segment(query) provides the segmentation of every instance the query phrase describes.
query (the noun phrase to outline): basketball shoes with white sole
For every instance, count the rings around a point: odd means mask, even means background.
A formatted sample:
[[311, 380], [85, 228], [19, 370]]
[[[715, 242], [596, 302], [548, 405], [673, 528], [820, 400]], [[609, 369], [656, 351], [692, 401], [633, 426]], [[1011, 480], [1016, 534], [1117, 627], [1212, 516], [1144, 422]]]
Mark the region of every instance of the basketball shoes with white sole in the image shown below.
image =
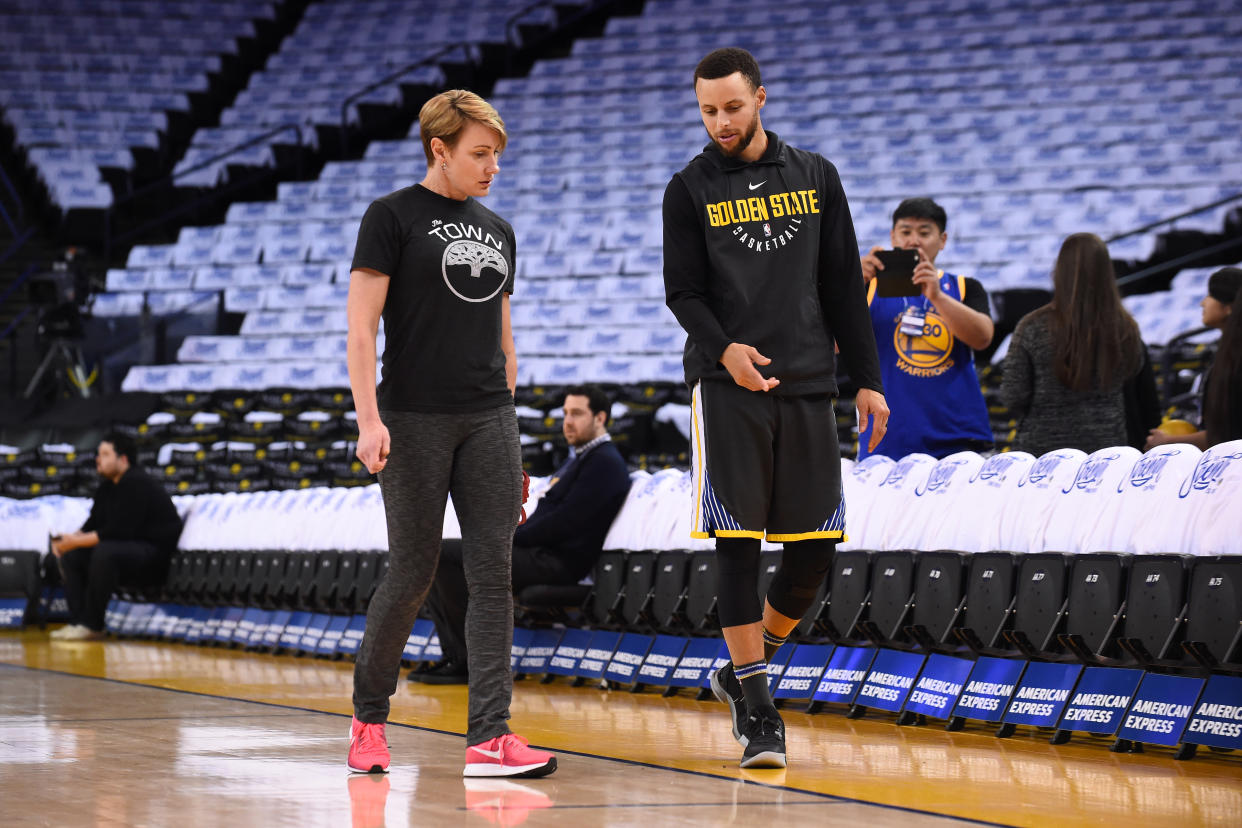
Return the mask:
[[347, 761], [348, 770], [357, 773], [386, 773], [390, 763], [390, 754], [385, 735], [385, 724], [381, 723], [374, 724], [364, 723], [353, 717], [351, 724], [350, 737], [350, 746]]
[[530, 748], [526, 740], [515, 734], [509, 733], [475, 745], [469, 746], [466, 751], [466, 761], [463, 777], [538, 777], [547, 775], [556, 770], [557, 762], [554, 754]]
[[747, 720], [747, 708], [744, 694], [739, 681], [734, 672], [732, 663], [728, 662], [710, 675], [709, 683], [713, 693], [718, 700], [728, 705], [731, 716], [733, 736], [744, 748], [747, 744], [747, 737], [742, 731], [742, 724]]
[[745, 750], [740, 764], [740, 768], [784, 768], [788, 765], [786, 761], [785, 730], [783, 722], [775, 707], [767, 707], [750, 713], [743, 725], [743, 731], [747, 738]]

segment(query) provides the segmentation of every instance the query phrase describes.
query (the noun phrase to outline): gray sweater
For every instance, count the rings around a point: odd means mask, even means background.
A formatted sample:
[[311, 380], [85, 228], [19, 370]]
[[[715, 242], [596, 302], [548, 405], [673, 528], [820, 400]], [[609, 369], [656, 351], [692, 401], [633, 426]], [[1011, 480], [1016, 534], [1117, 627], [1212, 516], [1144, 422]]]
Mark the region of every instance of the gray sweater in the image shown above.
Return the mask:
[[1041, 309], [1024, 316], [1016, 327], [1003, 367], [1001, 398], [1019, 422], [1013, 448], [1039, 456], [1049, 451], [1065, 448], [1077, 448], [1089, 453], [1103, 448], [1128, 444], [1127, 437], [1123, 385], [1141, 366], [1141, 354], [1135, 354], [1128, 374], [1109, 387], [1087, 391], [1073, 391], [1062, 384], [1053, 370], [1053, 346], [1048, 314]]

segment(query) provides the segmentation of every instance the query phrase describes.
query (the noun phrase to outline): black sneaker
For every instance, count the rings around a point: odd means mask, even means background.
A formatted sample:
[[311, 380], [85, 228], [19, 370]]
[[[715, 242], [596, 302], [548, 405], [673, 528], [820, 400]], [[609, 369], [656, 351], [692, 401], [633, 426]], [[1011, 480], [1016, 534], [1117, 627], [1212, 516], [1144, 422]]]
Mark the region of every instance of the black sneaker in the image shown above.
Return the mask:
[[743, 746], [747, 746], [747, 736], [741, 732], [741, 724], [746, 720], [747, 714], [745, 698], [739, 681], [735, 675], [732, 662], [728, 662], [710, 675], [709, 683], [714, 694], [719, 701], [728, 705], [732, 720], [732, 733], [735, 739]]
[[408, 677], [408, 681], [436, 685], [459, 685], [468, 683], [468, 670], [464, 663], [449, 660], [445, 660], [424, 669], [411, 671]]
[[785, 730], [783, 722], [775, 707], [755, 711], [748, 716], [743, 728], [747, 738], [746, 747], [740, 764], [740, 768], [786, 768]]

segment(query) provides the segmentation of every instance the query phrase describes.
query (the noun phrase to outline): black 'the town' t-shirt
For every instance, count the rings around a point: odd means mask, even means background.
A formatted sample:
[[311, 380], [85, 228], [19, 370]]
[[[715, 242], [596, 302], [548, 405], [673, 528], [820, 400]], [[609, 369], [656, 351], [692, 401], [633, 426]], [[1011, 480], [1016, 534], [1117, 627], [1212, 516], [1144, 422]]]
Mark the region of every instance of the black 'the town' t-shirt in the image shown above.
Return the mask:
[[391, 277], [382, 315], [386, 340], [377, 400], [380, 410], [452, 413], [485, 410], [512, 400], [505, 378], [505, 359], [501, 344], [502, 294], [513, 293], [515, 264], [514, 235], [511, 225], [470, 197], [461, 201], [442, 196], [415, 184], [372, 202], [361, 223], [352, 269], [367, 268]]

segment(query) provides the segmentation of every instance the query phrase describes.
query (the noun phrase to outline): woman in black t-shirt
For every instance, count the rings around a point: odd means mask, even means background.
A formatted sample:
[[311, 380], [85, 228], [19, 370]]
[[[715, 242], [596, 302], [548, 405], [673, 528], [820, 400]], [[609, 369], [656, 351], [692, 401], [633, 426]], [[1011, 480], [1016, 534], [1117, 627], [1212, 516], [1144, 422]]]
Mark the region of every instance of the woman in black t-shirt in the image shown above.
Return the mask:
[[[470, 595], [466, 626], [469, 685], [465, 776], [542, 776], [555, 770], [556, 758], [530, 748], [508, 729], [513, 618], [510, 584], [512, 538], [523, 500], [523, 477], [513, 396], [518, 374], [508, 306], [514, 282], [514, 236], [511, 226], [475, 200], [489, 193], [506, 141], [505, 126], [493, 107], [474, 93], [454, 89], [431, 98], [420, 111], [420, 129], [428, 167], [422, 182], [374, 201], [362, 220], [352, 267], [348, 304], [347, 357], [359, 428], [357, 456], [380, 479], [389, 537], [389, 568], [369, 605], [366, 629], [355, 666], [349, 769], [362, 773], [387, 771], [390, 756], [384, 731], [406, 641], [431, 584], [439, 557], [446, 501], [450, 493], [462, 530], [463, 559]], [[382, 317], [386, 335], [381, 380], [376, 390], [376, 334]]]

